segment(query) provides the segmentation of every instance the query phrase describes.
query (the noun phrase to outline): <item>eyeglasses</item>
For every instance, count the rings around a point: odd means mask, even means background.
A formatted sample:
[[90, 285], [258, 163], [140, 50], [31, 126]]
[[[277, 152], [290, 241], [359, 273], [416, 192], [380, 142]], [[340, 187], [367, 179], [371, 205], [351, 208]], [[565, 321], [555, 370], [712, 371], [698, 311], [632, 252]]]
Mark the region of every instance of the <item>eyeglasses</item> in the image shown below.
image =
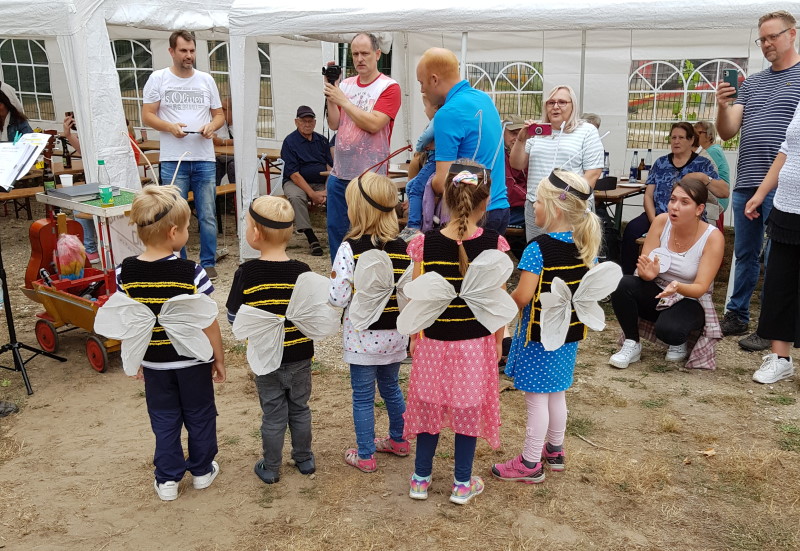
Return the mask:
[[783, 34], [792, 29], [791, 27], [783, 30], [778, 33], [766, 35], [755, 40], [755, 44], [760, 47], [766, 42], [773, 43]]
[[554, 108], [557, 104], [560, 108], [563, 108], [572, 103], [571, 101], [565, 100], [548, 100], [545, 105], [550, 108]]

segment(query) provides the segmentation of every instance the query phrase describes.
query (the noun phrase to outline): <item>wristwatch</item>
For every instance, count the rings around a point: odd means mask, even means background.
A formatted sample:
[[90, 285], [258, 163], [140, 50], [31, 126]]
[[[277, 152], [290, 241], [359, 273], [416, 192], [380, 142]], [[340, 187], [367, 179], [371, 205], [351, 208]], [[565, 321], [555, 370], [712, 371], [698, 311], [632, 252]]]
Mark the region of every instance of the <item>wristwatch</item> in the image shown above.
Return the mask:
[[708, 177], [708, 181], [706, 183], [706, 187], [708, 187], [713, 180], [712, 177], [707, 175]]

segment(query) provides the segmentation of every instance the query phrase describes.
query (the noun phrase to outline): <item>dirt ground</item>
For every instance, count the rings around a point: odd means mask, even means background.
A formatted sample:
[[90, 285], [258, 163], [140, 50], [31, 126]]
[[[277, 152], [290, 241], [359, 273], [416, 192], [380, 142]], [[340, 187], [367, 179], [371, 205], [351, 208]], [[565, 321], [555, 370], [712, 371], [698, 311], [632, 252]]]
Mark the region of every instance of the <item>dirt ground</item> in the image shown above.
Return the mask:
[[[761, 387], [749, 379], [761, 361], [759, 354], [741, 351], [734, 338], [725, 339], [718, 348], [718, 370], [713, 372], [686, 372], [663, 360], [663, 351], [646, 343], [643, 361], [622, 372], [607, 366], [619, 329], [610, 312], [608, 329], [591, 335], [580, 347], [574, 385], [568, 392], [567, 471], [549, 474], [539, 486], [503, 482], [491, 478], [490, 465], [519, 453], [524, 432], [524, 395], [507, 387], [501, 394], [503, 447], [495, 451], [480, 441], [473, 469], [486, 480], [485, 492], [464, 508], [448, 503], [452, 473], [452, 434], [444, 434], [436, 457], [430, 498], [423, 503], [408, 499], [408, 481], [414, 458], [378, 457], [379, 472], [364, 474], [343, 463], [343, 450], [354, 444], [348, 375], [337, 336], [318, 345], [311, 403], [318, 472], [308, 478], [286, 463], [279, 484], [265, 486], [251, 471], [260, 453], [260, 407], [242, 346], [233, 339], [222, 312], [238, 257], [232, 217], [228, 217], [228, 256], [220, 262], [216, 293], [225, 342], [229, 381], [217, 387], [220, 476], [208, 490], [194, 491], [189, 476], [181, 482], [178, 501], [161, 503], [152, 489], [153, 436], [149, 426], [142, 384], [123, 375], [118, 356], [104, 375], [91, 370], [84, 355], [85, 331], [62, 334], [60, 353], [69, 359], [65, 364], [39, 356], [27, 365], [35, 393], [28, 398], [19, 373], [0, 371], [0, 399], [16, 401], [21, 411], [0, 421], [0, 548], [12, 550], [86, 549], [93, 550], [182, 549], [186, 550], [449, 549], [526, 550], [547, 547], [567, 550], [678, 549], [792, 550], [800, 548], [800, 407], [795, 379]], [[2, 246], [19, 340], [35, 346], [34, 324], [39, 307], [18, 292], [30, 252], [26, 221], [0, 217]], [[295, 236], [289, 252], [324, 274], [330, 259], [309, 257], [303, 236]], [[377, 402], [378, 435], [387, 430], [385, 411]], [[716, 290], [724, 298], [726, 270]], [[189, 255], [198, 255], [194, 229]], [[10, 354], [2, 355], [0, 362], [10, 365]], [[410, 366], [404, 366], [404, 386]]]

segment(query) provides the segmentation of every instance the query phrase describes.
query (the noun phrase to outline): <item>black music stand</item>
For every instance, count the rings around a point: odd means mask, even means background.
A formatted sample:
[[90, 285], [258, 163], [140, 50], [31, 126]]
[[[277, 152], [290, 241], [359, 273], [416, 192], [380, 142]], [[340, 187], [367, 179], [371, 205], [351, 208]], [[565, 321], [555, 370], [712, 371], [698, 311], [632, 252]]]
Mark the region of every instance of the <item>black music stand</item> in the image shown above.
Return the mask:
[[[2, 289], [4, 300], [4, 307], [8, 329], [9, 337], [9, 343], [0, 346], [0, 354], [10, 351], [13, 357], [13, 366], [0, 365], [0, 369], [21, 372], [26, 388], [28, 395], [34, 394], [25, 367], [26, 364], [38, 355], [43, 355], [64, 362], [68, 359], [19, 342], [17, 340], [7, 281], [7, 276], [4, 268], [2, 256], [2, 245], [0, 240], [0, 279], [2, 283]], [[20, 350], [22, 349], [29, 351], [34, 353], [27, 360], [23, 360]]]

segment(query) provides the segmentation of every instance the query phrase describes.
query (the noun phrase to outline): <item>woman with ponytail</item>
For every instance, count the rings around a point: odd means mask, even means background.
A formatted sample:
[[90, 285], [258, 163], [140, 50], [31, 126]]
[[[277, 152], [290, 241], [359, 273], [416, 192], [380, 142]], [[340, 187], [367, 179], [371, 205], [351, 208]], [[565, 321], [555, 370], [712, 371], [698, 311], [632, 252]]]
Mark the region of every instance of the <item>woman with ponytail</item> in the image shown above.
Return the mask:
[[[505, 373], [514, 379], [515, 388], [524, 391], [527, 408], [526, 434], [521, 454], [504, 463], [495, 464], [492, 469], [493, 475], [501, 480], [539, 483], [545, 480], [545, 464], [553, 471], [563, 471], [565, 467], [564, 437], [567, 420], [566, 390], [572, 385], [578, 342], [585, 338], [587, 327], [579, 318], [569, 298], [565, 307], [573, 310], [568, 323], [564, 323], [557, 342], [553, 343], [550, 334], [557, 317], [548, 317], [545, 310], [552, 302], [543, 300], [542, 295], [553, 295], [561, 287], [569, 287], [561, 293], [570, 298], [580, 290], [583, 278], [595, 263], [600, 244], [601, 227], [598, 217], [587, 207], [592, 189], [583, 177], [568, 171], [556, 170], [538, 183], [534, 205], [535, 223], [546, 232], [536, 237], [526, 248], [518, 266], [521, 272], [518, 285], [511, 296], [519, 308], [523, 309], [514, 337]], [[609, 265], [610, 271], [621, 272], [618, 267]], [[617, 278], [610, 285], [610, 291], [616, 287]]]
[[[499, 398], [497, 365], [504, 330], [490, 331], [479, 322], [472, 307], [457, 295], [425, 329], [411, 336], [412, 367], [408, 391], [404, 438], [417, 438], [415, 468], [410, 484], [410, 498], [427, 499], [434, 457], [441, 429], [449, 426], [455, 433], [455, 472], [450, 502], [464, 504], [484, 490], [481, 477], [471, 476], [477, 437], [482, 437], [494, 448], [499, 447]], [[414, 263], [413, 275], [414, 279], [433, 271], [453, 286], [458, 295], [470, 264], [484, 251], [493, 250], [507, 251], [510, 245], [497, 232], [477, 226], [485, 213], [491, 187], [489, 171], [472, 161], [458, 160], [452, 166], [445, 185], [444, 201], [452, 216], [447, 226], [415, 237], [409, 244], [408, 251]]]

